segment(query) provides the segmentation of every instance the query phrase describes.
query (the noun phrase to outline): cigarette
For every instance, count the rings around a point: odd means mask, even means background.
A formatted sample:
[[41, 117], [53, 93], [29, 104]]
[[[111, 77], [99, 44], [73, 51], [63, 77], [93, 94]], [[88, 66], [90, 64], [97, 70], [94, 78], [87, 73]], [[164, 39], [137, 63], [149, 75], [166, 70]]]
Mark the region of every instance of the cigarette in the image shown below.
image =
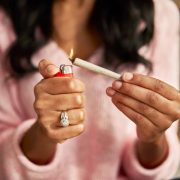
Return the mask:
[[72, 63], [77, 66], [80, 67], [87, 69], [96, 73], [104, 75], [115, 79], [118, 79], [122, 76], [119, 74], [114, 72], [107, 69], [103, 68], [99, 66], [86, 61], [79, 58], [74, 58], [76, 59], [69, 58]]

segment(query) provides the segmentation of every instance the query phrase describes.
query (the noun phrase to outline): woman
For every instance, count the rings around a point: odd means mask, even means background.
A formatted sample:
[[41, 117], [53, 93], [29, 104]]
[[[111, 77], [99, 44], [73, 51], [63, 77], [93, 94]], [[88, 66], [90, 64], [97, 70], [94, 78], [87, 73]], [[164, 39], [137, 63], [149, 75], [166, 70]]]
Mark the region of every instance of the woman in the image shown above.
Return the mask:
[[[0, 46], [1, 52], [0, 89], [0, 127], [1, 131], [0, 142], [0, 179], [12, 180], [65, 179], [69, 180], [124, 179], [150, 180], [155, 179], [168, 179], [174, 175], [179, 163], [179, 146], [176, 134], [176, 126], [175, 122], [180, 116], [180, 96], [177, 90], [178, 80], [178, 12], [171, 1], [132, 0], [120, 1], [99, 0], [29, 1], [18, 0], [14, 1], [3, 0], [0, 4], [2, 8], [0, 12]], [[121, 79], [116, 81], [79, 68], [74, 67], [74, 77], [53, 77], [60, 70], [53, 64], [69, 64], [68, 54], [72, 46], [76, 56], [97, 64], [116, 70], [120, 73], [131, 71], [124, 74]], [[68, 116], [70, 125], [63, 128], [59, 122], [63, 115]], [[39, 63], [39, 73], [37, 70]]]

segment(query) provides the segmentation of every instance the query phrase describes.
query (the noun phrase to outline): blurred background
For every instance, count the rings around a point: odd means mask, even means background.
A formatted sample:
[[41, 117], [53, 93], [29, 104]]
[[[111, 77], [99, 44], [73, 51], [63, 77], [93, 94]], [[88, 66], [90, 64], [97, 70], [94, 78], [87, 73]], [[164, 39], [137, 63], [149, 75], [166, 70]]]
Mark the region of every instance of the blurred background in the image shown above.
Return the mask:
[[174, 0], [178, 6], [180, 9], [180, 0]]
[[[174, 1], [177, 5], [179, 9], [179, 13], [180, 11], [180, 0], [174, 0]], [[180, 140], [180, 121], [179, 123], [179, 130], [178, 135]], [[180, 32], [179, 31], [179, 33], [180, 33]], [[179, 72], [179, 74], [180, 74], [180, 73]]]
[[[174, 0], [174, 1], [177, 5], [180, 11], [180, 0]], [[179, 177], [180, 177], [180, 166], [176, 176]], [[178, 131], [179, 141], [180, 139], [180, 121], [179, 123], [179, 133]]]

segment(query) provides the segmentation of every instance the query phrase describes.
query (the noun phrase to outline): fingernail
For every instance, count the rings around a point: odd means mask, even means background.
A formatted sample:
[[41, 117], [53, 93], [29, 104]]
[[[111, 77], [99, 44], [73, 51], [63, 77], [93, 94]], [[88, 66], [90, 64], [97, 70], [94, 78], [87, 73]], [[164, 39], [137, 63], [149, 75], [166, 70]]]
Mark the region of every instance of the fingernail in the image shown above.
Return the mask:
[[107, 89], [107, 93], [109, 96], [113, 96], [115, 94], [115, 90], [111, 89], [113, 88], [109, 88]]
[[56, 73], [57, 71], [54, 65], [49, 65], [46, 69], [47, 73]]
[[123, 79], [128, 81], [133, 79], [133, 74], [131, 73], [125, 73], [123, 77]]
[[118, 90], [122, 87], [122, 82], [119, 81], [115, 81], [113, 85], [114, 88]]

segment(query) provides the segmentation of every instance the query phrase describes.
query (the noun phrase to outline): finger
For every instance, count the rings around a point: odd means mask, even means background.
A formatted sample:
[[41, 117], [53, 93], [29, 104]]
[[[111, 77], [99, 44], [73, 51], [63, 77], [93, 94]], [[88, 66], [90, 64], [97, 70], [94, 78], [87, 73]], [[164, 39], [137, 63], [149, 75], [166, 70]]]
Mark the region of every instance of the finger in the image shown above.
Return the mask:
[[73, 109], [79, 109], [84, 107], [85, 102], [85, 98], [83, 94], [81, 93], [76, 93], [72, 94], [68, 94], [52, 95], [43, 95], [43, 97], [39, 97], [44, 99], [42, 100], [35, 101], [34, 106], [35, 109], [39, 111], [44, 109], [46, 110], [61, 111], [65, 111]]
[[48, 137], [49, 135], [53, 140], [57, 142], [62, 143], [63, 140], [66, 140], [77, 136], [84, 132], [84, 124], [77, 124], [79, 125], [69, 126], [65, 128], [61, 128], [57, 127], [56, 129], [54, 129], [49, 130], [48, 134], [49, 133]]
[[59, 68], [56, 66], [51, 62], [47, 60], [41, 60], [39, 64], [39, 71], [44, 78], [48, 78], [53, 77], [58, 71], [59, 73]]
[[[85, 113], [84, 109], [75, 109], [67, 111], [68, 116], [70, 124], [70, 125], [74, 125], [81, 124], [84, 122], [85, 117]], [[56, 124], [58, 126], [60, 126], [59, 120], [60, 121], [58, 117], [57, 121], [58, 120]]]
[[147, 118], [142, 115], [138, 113], [132, 109], [120, 103], [115, 102], [117, 103], [115, 103], [113, 102], [118, 109], [124, 114], [132, 121], [137, 125], [143, 127], [152, 127], [154, 126]]
[[111, 97], [117, 92], [113, 89], [114, 88], [109, 87], [106, 89], [106, 94]]
[[113, 89], [114, 89], [119, 92], [133, 98], [150, 106], [163, 113], [173, 115], [177, 114], [176, 109], [174, 106], [173, 101], [171, 101], [167, 99], [159, 94], [148, 89], [146, 89], [142, 87], [132, 84], [130, 84], [125, 82], [115, 81], [117, 82], [113, 83]]
[[57, 77], [55, 78], [51, 78], [42, 80], [40, 84], [39, 85], [39, 89], [40, 91], [43, 90], [47, 93], [53, 95], [61, 94], [72, 93], [79, 93], [84, 91], [85, 89], [84, 84], [79, 80], [75, 78], [71, 78], [63, 77], [59, 78]]
[[[59, 127], [60, 125], [60, 117], [62, 112], [58, 111], [51, 111], [43, 110], [38, 113], [39, 120], [40, 118], [41, 120], [41, 122], [47, 126], [55, 127]], [[74, 109], [66, 111], [68, 115], [68, 118], [70, 125], [76, 125], [84, 122], [85, 116], [85, 110], [83, 109]]]
[[120, 93], [116, 93], [112, 98], [113, 102], [116, 102], [124, 105], [130, 108], [136, 112], [139, 113], [145, 117], [150, 121], [157, 127], [163, 131], [164, 130], [165, 130], [171, 126], [172, 122], [168, 116], [159, 112], [155, 109], [141, 102], [131, 98], [128, 96]]
[[176, 89], [170, 85], [160, 80], [154, 78], [139, 74], [126, 73], [122, 76], [122, 80], [126, 82], [134, 84], [148, 89], [158, 93], [163, 96], [170, 100], [175, 100], [177, 99], [177, 95], [179, 94], [177, 89]]
[[147, 118], [140, 114], [136, 112], [130, 108], [122, 104], [118, 103], [116, 104], [115, 104], [118, 109], [124, 114], [132, 121], [137, 125], [137, 134], [139, 138], [143, 141], [147, 142], [147, 140], [150, 141], [152, 140], [152, 137], [156, 136], [157, 132], [158, 132], [156, 126], [150, 122]]

